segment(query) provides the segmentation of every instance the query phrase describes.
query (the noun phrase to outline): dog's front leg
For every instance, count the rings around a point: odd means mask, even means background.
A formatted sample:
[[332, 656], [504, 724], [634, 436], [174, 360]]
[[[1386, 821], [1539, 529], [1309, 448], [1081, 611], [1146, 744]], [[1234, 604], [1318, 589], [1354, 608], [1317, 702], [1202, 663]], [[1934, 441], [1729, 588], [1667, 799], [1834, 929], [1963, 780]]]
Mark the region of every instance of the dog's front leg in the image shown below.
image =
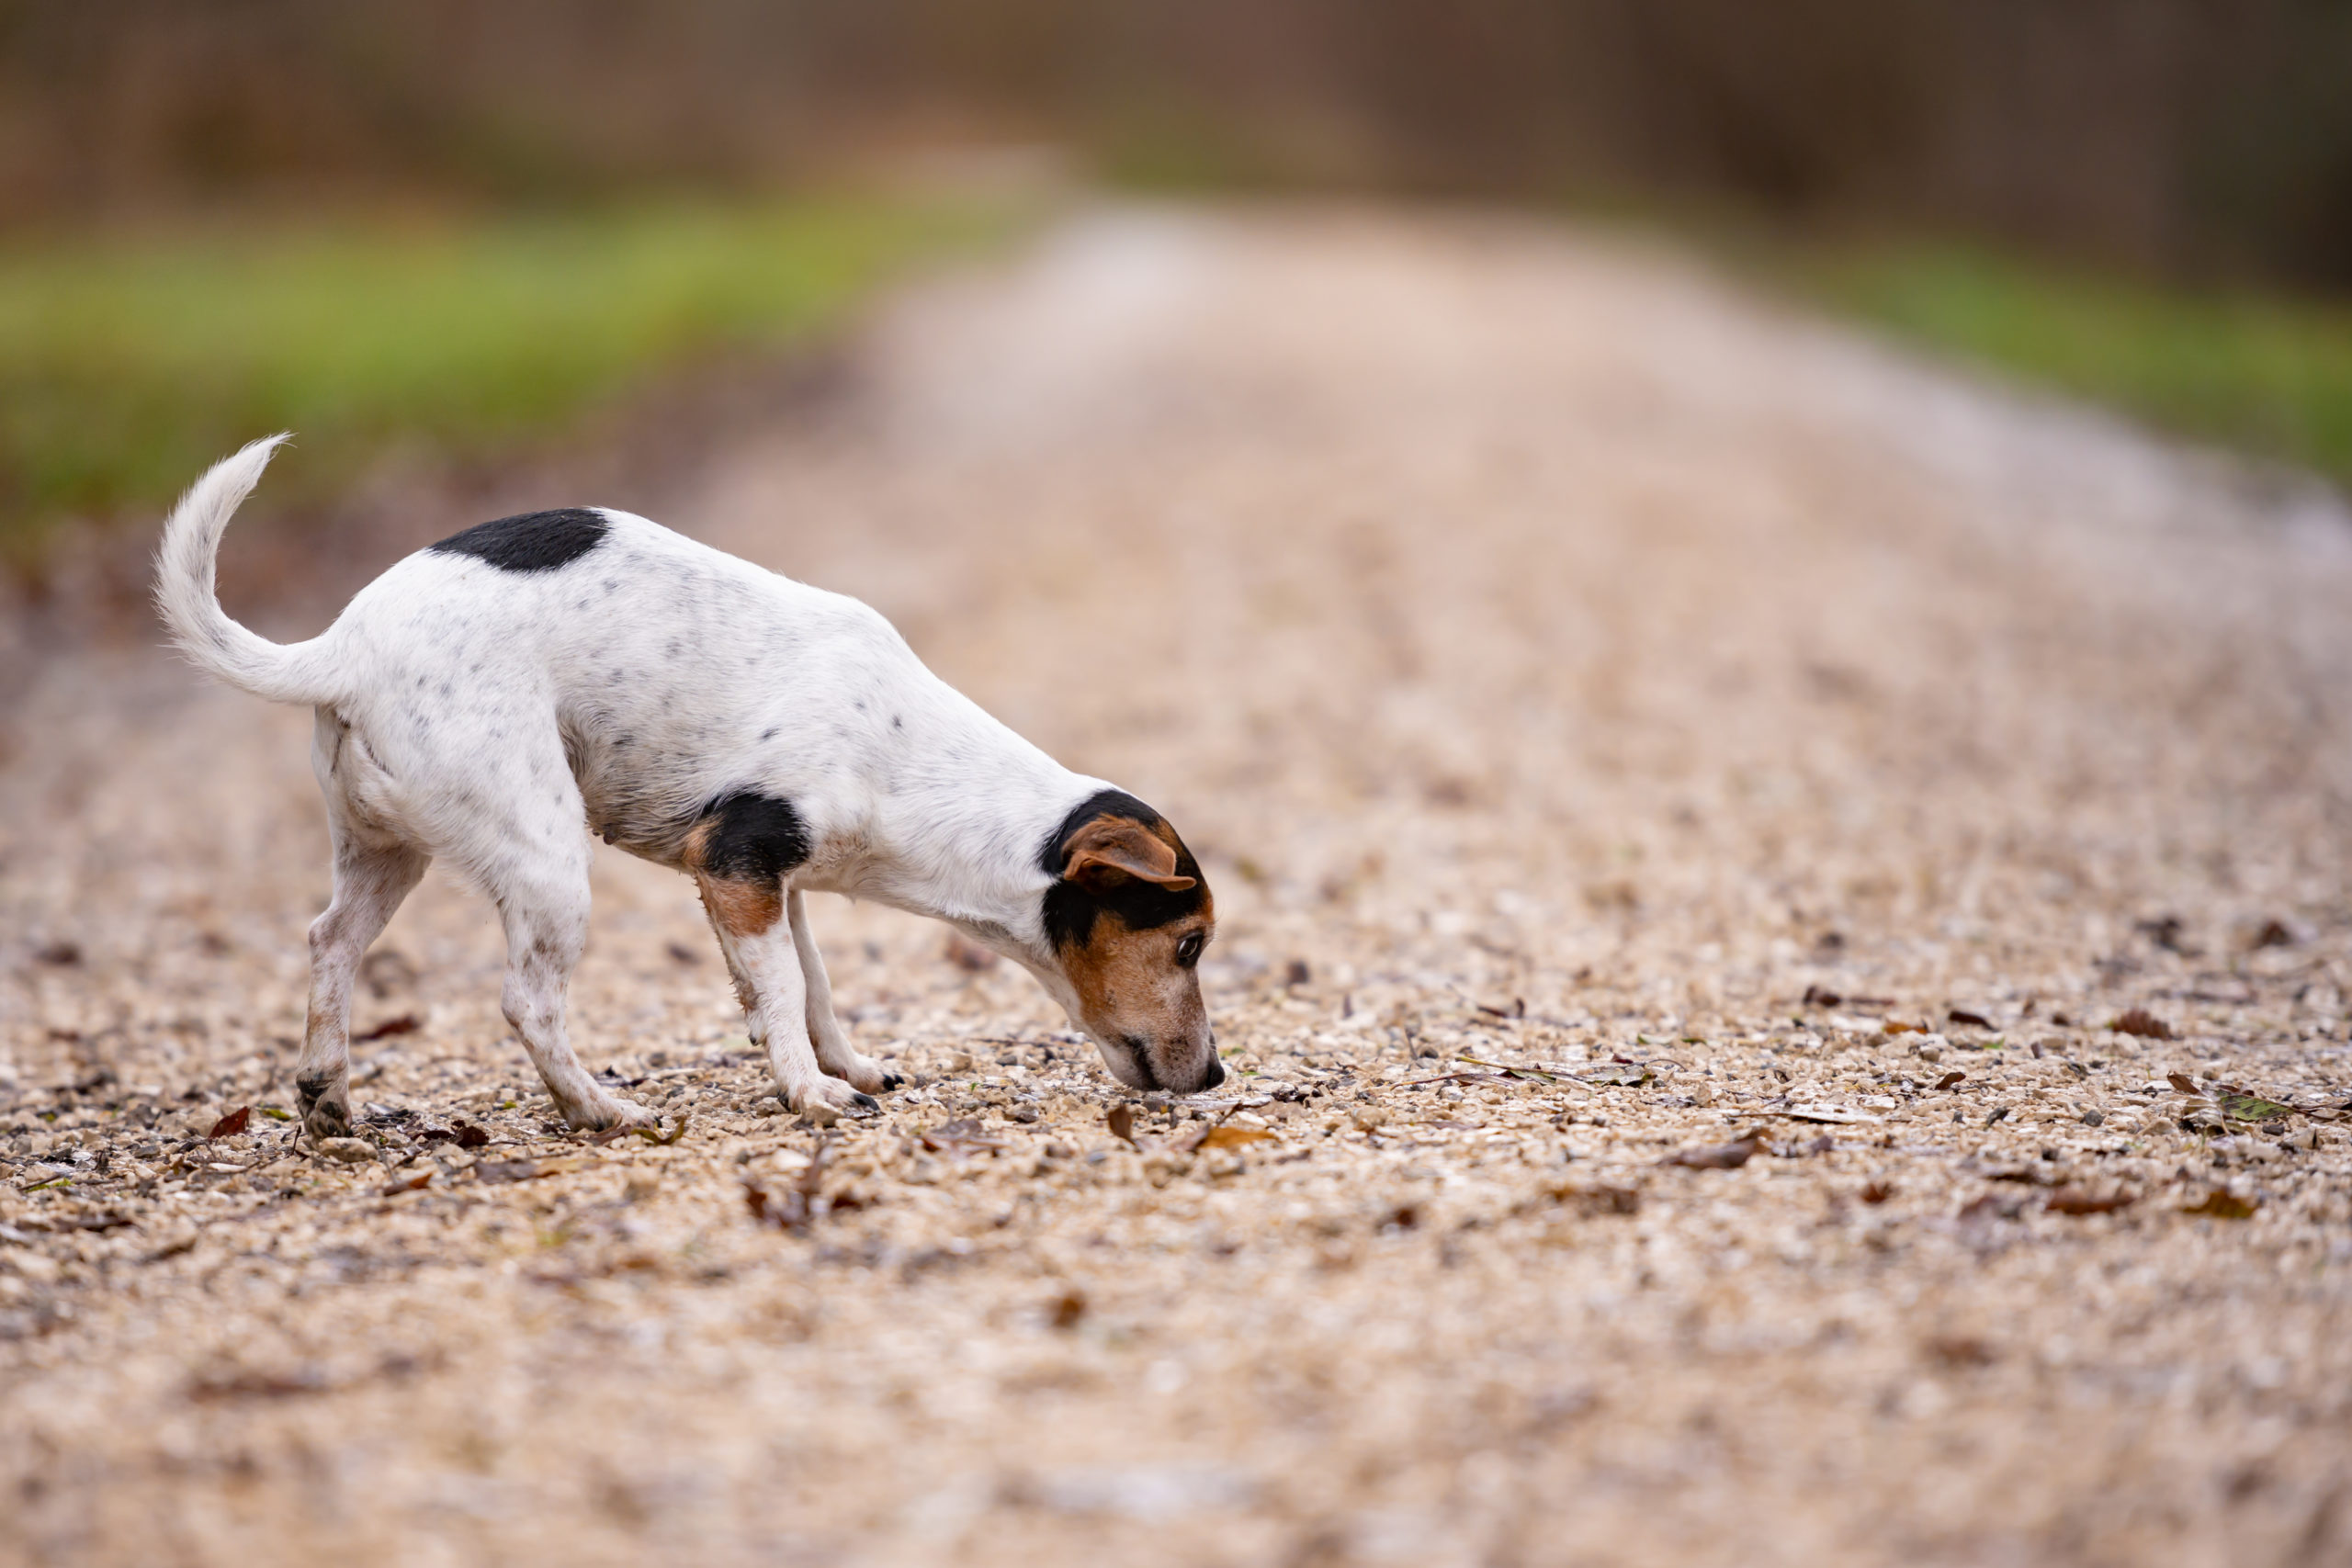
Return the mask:
[[787, 895], [786, 911], [806, 993], [805, 1016], [819, 1066], [823, 1072], [870, 1094], [899, 1089], [902, 1079], [855, 1050], [833, 1009], [829, 977], [807, 918], [802, 892], [796, 888]]
[[867, 1112], [878, 1110], [878, 1102], [852, 1084], [821, 1071], [808, 1027], [808, 988], [788, 919], [782, 919], [782, 908], [728, 899], [724, 889], [705, 886], [705, 896], [744, 1004], [750, 1036], [766, 1048], [781, 1098], [791, 1110], [803, 1112], [820, 1103], [839, 1111]]

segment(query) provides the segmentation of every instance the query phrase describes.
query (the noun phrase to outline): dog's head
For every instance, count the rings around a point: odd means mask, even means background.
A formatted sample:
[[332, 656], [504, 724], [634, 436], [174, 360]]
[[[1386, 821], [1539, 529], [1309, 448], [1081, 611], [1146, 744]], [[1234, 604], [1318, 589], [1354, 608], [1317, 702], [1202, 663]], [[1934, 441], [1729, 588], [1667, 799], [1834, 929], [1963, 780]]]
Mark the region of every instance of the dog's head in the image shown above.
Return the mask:
[[1043, 852], [1041, 864], [1055, 879], [1044, 896], [1044, 926], [1062, 999], [1075, 1021], [1095, 1040], [1114, 1077], [1134, 1089], [1198, 1092], [1224, 1081], [1194, 965], [1214, 932], [1214, 903], [1196, 861], [1167, 821], [1140, 801], [1116, 791], [1102, 791], [1082, 803], [1066, 818]]

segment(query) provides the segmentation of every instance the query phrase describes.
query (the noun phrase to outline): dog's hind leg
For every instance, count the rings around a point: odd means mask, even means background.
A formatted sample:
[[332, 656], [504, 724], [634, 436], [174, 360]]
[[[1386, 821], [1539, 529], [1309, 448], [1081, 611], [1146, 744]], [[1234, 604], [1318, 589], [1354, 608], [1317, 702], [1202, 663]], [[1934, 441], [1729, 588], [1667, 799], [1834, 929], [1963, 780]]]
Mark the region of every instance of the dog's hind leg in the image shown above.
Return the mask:
[[501, 997], [503, 1012], [519, 1037], [568, 1127], [599, 1131], [624, 1124], [649, 1125], [658, 1120], [654, 1112], [610, 1094], [585, 1071], [568, 1041], [566, 995], [570, 976], [585, 949], [590, 905], [589, 852], [583, 817], [578, 829], [567, 827], [527, 845], [510, 842], [493, 863], [480, 872], [501, 912], [509, 953]]
[[296, 1065], [296, 1084], [304, 1131], [314, 1138], [349, 1135], [348, 1035], [353, 981], [366, 951], [423, 875], [430, 858], [424, 852], [396, 841], [366, 836], [338, 814], [330, 814], [335, 853], [334, 895], [329, 907], [310, 927], [311, 980], [304, 1040]]
[[807, 919], [802, 893], [796, 887], [786, 897], [786, 912], [805, 988], [805, 1017], [817, 1060], [823, 1072], [869, 1094], [899, 1089], [902, 1080], [854, 1049], [833, 1008], [828, 974]]

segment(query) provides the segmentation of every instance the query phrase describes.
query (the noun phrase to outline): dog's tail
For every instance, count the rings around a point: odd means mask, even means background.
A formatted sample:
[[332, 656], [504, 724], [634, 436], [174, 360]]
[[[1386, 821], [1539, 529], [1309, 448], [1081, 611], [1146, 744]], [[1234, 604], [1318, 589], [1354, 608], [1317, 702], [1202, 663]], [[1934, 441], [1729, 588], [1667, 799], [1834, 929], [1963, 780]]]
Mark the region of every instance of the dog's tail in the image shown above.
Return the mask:
[[282, 434], [252, 443], [209, 469], [185, 493], [166, 521], [157, 558], [154, 596], [157, 609], [179, 650], [201, 670], [248, 693], [278, 702], [316, 705], [336, 695], [322, 639], [288, 646], [271, 642], [229, 617], [217, 600], [215, 570], [217, 550], [228, 522], [259, 479], [276, 448], [290, 437]]

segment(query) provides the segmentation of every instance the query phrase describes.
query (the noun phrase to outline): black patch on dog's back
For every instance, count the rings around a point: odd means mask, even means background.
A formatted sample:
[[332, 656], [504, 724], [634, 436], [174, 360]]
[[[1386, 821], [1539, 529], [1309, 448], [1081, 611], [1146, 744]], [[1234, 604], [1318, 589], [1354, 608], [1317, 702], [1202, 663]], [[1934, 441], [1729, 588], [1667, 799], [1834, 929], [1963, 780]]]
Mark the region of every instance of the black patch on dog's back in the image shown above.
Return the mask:
[[703, 867], [710, 875], [726, 880], [766, 884], [778, 882], [786, 872], [808, 861], [812, 849], [805, 825], [790, 802], [750, 790], [718, 798], [704, 814], [714, 822], [703, 852]]
[[1064, 878], [1072, 838], [1089, 823], [1104, 815], [1133, 819], [1149, 829], [1166, 826], [1164, 818], [1139, 799], [1118, 790], [1101, 790], [1078, 805], [1059, 824], [1041, 852], [1039, 864], [1055, 881], [1045, 894], [1043, 914], [1046, 935], [1055, 949], [1088, 942], [1097, 915], [1108, 910], [1132, 931], [1151, 929], [1184, 918], [1201, 908], [1205, 885], [1195, 859], [1179, 838], [1176, 842], [1177, 874], [1193, 879], [1194, 886], [1177, 892], [1153, 883], [1131, 879], [1102, 894]]
[[478, 525], [428, 547], [433, 553], [469, 555], [503, 570], [526, 573], [557, 570], [593, 551], [609, 533], [609, 524], [601, 513], [588, 509], [569, 508], [508, 516]]

